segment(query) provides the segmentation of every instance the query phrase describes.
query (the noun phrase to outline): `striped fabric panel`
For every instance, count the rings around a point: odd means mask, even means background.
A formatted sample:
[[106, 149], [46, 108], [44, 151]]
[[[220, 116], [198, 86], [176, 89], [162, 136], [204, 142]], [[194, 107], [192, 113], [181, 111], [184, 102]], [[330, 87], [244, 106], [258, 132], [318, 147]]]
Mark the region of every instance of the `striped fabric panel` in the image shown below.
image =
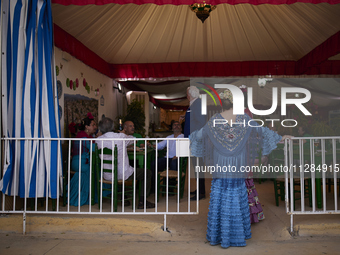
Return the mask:
[[[1, 7], [4, 12], [2, 27], [2, 51], [7, 52], [2, 60], [2, 72], [7, 74], [2, 77], [3, 91], [6, 97], [3, 101], [3, 117], [7, 120], [2, 122], [7, 137], [60, 138], [60, 128], [58, 106], [58, 100], [56, 88], [56, 81], [53, 46], [53, 26], [50, 0], [4, 0]], [[6, 144], [6, 161], [3, 178], [0, 183], [0, 188], [5, 194], [14, 195], [19, 194], [20, 197], [42, 197], [47, 195], [52, 198], [56, 198], [59, 193], [57, 190], [58, 186], [58, 180], [62, 180], [62, 175], [60, 154], [61, 149], [56, 141], [21, 141], [16, 143], [11, 141]], [[59, 189], [62, 186], [60, 182]]]

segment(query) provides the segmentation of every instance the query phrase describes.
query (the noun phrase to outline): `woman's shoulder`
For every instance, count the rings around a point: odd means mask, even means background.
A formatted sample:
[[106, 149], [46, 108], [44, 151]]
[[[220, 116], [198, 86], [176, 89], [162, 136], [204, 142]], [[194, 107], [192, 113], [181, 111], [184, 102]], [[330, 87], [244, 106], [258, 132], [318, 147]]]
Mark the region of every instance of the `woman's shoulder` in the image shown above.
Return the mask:
[[[252, 119], [246, 114], [239, 114], [241, 115], [237, 115], [236, 118], [237, 121], [244, 120], [248, 121]], [[210, 119], [209, 121], [213, 121], [217, 119], [225, 119], [222, 115], [221, 113], [215, 113]]]
[[218, 112], [219, 113], [215, 113], [210, 119], [211, 120], [222, 118], [224, 118], [220, 115], [222, 114]]

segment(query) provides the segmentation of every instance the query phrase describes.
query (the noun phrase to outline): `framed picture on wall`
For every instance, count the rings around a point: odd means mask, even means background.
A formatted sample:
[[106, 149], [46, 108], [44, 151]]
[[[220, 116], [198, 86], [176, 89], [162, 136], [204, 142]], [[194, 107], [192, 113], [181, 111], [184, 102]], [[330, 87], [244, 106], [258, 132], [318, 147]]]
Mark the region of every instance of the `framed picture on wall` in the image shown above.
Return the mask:
[[64, 94], [64, 133], [66, 138], [70, 137], [75, 134], [71, 135], [69, 131], [68, 126], [72, 123], [76, 124], [76, 125], [80, 123], [82, 119], [86, 117], [89, 112], [91, 113], [94, 118], [95, 122], [98, 123], [98, 100], [93, 98], [86, 97], [79, 94], [76, 95]]

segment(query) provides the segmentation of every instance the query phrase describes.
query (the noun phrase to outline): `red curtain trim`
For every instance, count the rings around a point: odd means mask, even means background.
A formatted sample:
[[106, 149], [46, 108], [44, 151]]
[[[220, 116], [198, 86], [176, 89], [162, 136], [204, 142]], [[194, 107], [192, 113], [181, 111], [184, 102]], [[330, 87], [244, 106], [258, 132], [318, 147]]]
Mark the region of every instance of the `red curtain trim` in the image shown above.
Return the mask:
[[185, 81], [189, 81], [189, 79], [185, 80], [181, 79], [182, 80], [169, 80], [157, 82], [151, 82], [150, 80], [150, 82], [143, 80], [138, 80], [138, 85], [147, 85], [151, 86], [154, 85], [161, 86], [166, 85], [170, 85], [184, 82]]
[[[336, 34], [298, 61], [255, 61], [233, 62], [198, 62], [162, 63], [132, 64], [109, 64], [89, 49], [79, 41], [56, 25], [54, 25], [54, 32], [55, 46], [67, 52], [81, 61], [103, 74], [111, 78], [145, 78], [184, 77], [220, 77], [235, 76], [280, 75], [324, 74], [333, 75], [340, 75], [339, 61], [326, 61], [321, 63], [324, 59], [329, 57], [335, 52], [339, 52], [339, 33]], [[317, 65], [311, 65], [309, 59], [316, 59]]]
[[[179, 5], [191, 5], [196, 1], [188, 0], [52, 0], [52, 3], [64, 5], [79, 5], [79, 6], [92, 4], [97, 5], [103, 5], [112, 3], [124, 5], [122, 4], [136, 4], [138, 5], [147, 4], [166, 5], [164, 4]], [[337, 0], [211, 0], [206, 2], [213, 5], [224, 4], [236, 5], [239, 4], [249, 4], [256, 5], [265, 4], [278, 5], [285, 4], [304, 3], [308, 3], [317, 4], [322, 3], [337, 4], [340, 2]]]
[[220, 77], [233, 76], [244, 76], [267, 75], [269, 74], [274, 75], [295, 75], [296, 61], [246, 61], [244, 62], [191, 62], [169, 63], [159, 63], [137, 64], [112, 64], [112, 78], [146, 78], [151, 77], [155, 78], [172, 77], [212, 77], [216, 76]]
[[327, 75], [340, 75], [340, 60], [333, 60], [331, 61], [326, 61], [318, 65], [316, 65], [312, 67], [306, 72], [303, 74], [310, 75], [318, 75], [322, 74]]
[[109, 77], [112, 77], [110, 64], [109, 64], [88, 48], [78, 40], [55, 24], [54, 25], [54, 40], [55, 46], [66, 52], [70, 54], [87, 65], [93, 68], [103, 74]]
[[340, 53], [340, 31], [335, 34], [329, 38], [306, 55], [300, 59], [297, 63], [298, 70], [296, 71], [299, 73], [305, 73], [311, 68], [314, 66], [319, 64], [327, 60], [327, 59]]

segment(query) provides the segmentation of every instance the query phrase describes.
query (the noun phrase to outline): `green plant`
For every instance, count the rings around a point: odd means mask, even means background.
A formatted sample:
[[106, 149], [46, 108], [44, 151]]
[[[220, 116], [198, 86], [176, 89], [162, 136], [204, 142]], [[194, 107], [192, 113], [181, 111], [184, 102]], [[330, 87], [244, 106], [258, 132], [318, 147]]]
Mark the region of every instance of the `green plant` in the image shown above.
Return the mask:
[[334, 135], [334, 131], [333, 130], [326, 122], [322, 121], [317, 121], [319, 122], [316, 122], [312, 125], [310, 130], [312, 135], [315, 136], [332, 136]]
[[[297, 136], [297, 129], [292, 127], [285, 127], [281, 125], [275, 125], [276, 129], [278, 132], [278, 134], [283, 136], [284, 135], [290, 135]], [[289, 125], [293, 125], [295, 123], [289, 123]], [[288, 124], [288, 122], [285, 123]]]
[[337, 117], [332, 119], [331, 122], [331, 126], [334, 131], [334, 135], [337, 136], [339, 136], [340, 134], [340, 118], [339, 116]]
[[295, 105], [289, 105], [288, 107], [291, 112], [291, 117], [297, 121], [298, 122], [298, 126], [309, 127], [313, 125], [315, 123], [320, 119], [318, 115], [318, 105], [311, 101], [307, 102], [309, 103], [304, 104], [304, 107], [313, 115], [309, 115], [307, 116]]
[[126, 117], [121, 115], [116, 117], [115, 124], [115, 130], [118, 130], [119, 123], [119, 119], [122, 119], [123, 124], [126, 121], [131, 121], [134, 123], [135, 129], [135, 133], [141, 134], [144, 138], [146, 131], [144, 127], [145, 127], [145, 115], [143, 105], [144, 105], [144, 101], [137, 101], [137, 99], [135, 99], [128, 105], [127, 109], [127, 113]]

